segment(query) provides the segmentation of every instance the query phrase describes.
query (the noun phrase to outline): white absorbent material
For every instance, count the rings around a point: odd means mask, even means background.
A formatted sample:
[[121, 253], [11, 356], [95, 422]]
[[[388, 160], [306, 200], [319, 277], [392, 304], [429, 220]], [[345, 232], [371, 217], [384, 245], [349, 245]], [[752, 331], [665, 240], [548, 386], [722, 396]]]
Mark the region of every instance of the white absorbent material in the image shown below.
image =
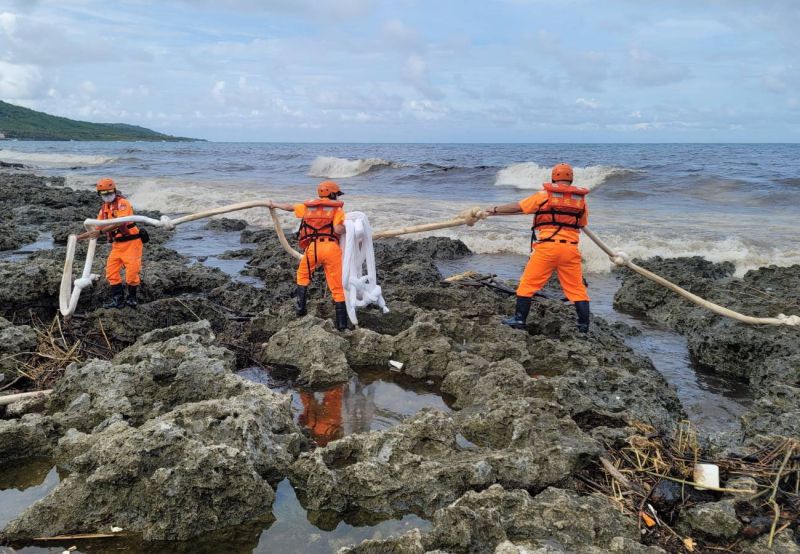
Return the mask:
[[[343, 254], [343, 261], [342, 282], [345, 292], [347, 312], [350, 320], [354, 325], [358, 324], [356, 309], [376, 303], [384, 312], [388, 314], [389, 310], [383, 297], [381, 288], [377, 282], [376, 268], [372, 237], [372, 231], [367, 217], [363, 212], [347, 212], [345, 223], [346, 230]], [[366, 266], [366, 274], [363, 272]]]

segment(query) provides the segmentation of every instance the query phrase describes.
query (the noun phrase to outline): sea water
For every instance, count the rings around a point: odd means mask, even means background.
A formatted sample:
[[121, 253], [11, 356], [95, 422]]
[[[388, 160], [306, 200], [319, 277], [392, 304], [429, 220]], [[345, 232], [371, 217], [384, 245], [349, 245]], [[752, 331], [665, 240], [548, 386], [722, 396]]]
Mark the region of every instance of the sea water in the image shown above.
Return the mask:
[[[377, 231], [444, 219], [473, 206], [488, 207], [518, 200], [540, 189], [554, 163], [565, 161], [575, 166], [575, 185], [589, 188], [590, 225], [608, 244], [633, 256], [674, 256], [701, 255], [712, 261], [733, 261], [739, 274], [759, 266], [800, 264], [800, 244], [796, 227], [800, 218], [800, 144], [356, 144], [0, 142], [0, 160], [30, 165], [36, 171], [65, 176], [70, 187], [92, 189], [97, 176], [113, 176], [138, 209], [157, 209], [169, 213], [188, 212], [241, 201], [269, 198], [283, 202], [314, 198], [317, 182], [334, 178], [345, 192], [346, 209], [364, 211]], [[530, 221], [523, 217], [497, 217], [477, 225], [437, 233], [461, 239], [476, 253], [528, 253]], [[604, 253], [585, 240], [584, 253], [588, 273], [609, 272], [610, 264]], [[254, 210], [237, 215], [257, 224], [270, 224], [265, 210]]]

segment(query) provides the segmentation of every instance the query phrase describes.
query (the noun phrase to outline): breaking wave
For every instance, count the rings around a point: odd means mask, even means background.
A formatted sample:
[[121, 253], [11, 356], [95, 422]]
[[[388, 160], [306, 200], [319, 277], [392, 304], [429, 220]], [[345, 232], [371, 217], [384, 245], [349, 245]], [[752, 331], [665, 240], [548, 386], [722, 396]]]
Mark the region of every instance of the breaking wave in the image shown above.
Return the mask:
[[[701, 222], [682, 221], [679, 236], [675, 231], [675, 220], [670, 214], [658, 218], [651, 210], [634, 213], [617, 212], [614, 207], [596, 203], [593, 215], [599, 227], [595, 229], [612, 249], [624, 251], [632, 257], [646, 258], [657, 255], [667, 257], [700, 255], [711, 261], [733, 261], [739, 276], [748, 270], [773, 264], [786, 265], [800, 263], [800, 248], [795, 241], [781, 239], [791, 235], [791, 230], [787, 231], [789, 216], [782, 218], [773, 216], [769, 222], [731, 219], [727, 226], [723, 220], [712, 230]], [[159, 210], [169, 214], [193, 212], [232, 203], [271, 198], [280, 201], [299, 201], [312, 192], [308, 186], [288, 187], [284, 185], [263, 183], [231, 189], [212, 182], [190, 181], [179, 178], [124, 179], [123, 189], [138, 210]], [[456, 214], [477, 204], [471, 200], [377, 196], [366, 190], [357, 190], [347, 195], [346, 210], [359, 210], [367, 214], [374, 230], [379, 231], [451, 219]], [[462, 240], [476, 254], [512, 254], [528, 256], [530, 243], [530, 215], [505, 218], [490, 218], [472, 227], [463, 227], [410, 236], [415, 239], [430, 235], [441, 235]], [[612, 265], [607, 256], [585, 237], [580, 242], [587, 272], [604, 273], [611, 271]], [[268, 210], [254, 209], [228, 216], [247, 220], [252, 225], [272, 227]], [[92, 190], [94, 180], [85, 176], [74, 176], [67, 179], [67, 183], [77, 189]], [[280, 216], [286, 231], [294, 228], [296, 221], [292, 214], [281, 212]], [[778, 240], [768, 241], [764, 237], [772, 237]]]
[[[750, 270], [775, 264], [785, 266], [800, 263], [800, 249], [796, 248], [772, 247], [767, 249], [749, 244], [736, 238], [712, 240], [700, 240], [653, 237], [631, 237], [612, 232], [602, 234], [602, 239], [616, 250], [623, 251], [633, 258], [649, 258], [655, 256], [660, 256], [665, 258], [699, 256], [713, 262], [732, 261], [736, 268], [735, 274], [739, 276]], [[481, 232], [459, 229], [452, 232], [439, 232], [435, 233], [461, 239], [474, 252], [480, 254], [493, 254], [498, 253], [515, 254], [527, 256], [529, 252], [527, 237], [523, 232], [507, 233], [494, 229]], [[592, 273], [609, 273], [614, 267], [606, 254], [589, 239], [582, 236], [581, 249], [585, 271]]]
[[[533, 162], [525, 162], [511, 165], [502, 169], [497, 173], [494, 185], [499, 186], [511, 186], [521, 189], [541, 189], [543, 183], [550, 181], [551, 167], [541, 166]], [[589, 166], [584, 168], [574, 167], [574, 179], [576, 186], [584, 187], [590, 190], [603, 183], [610, 178], [634, 174], [640, 172], [630, 169], [606, 166]]]
[[57, 153], [43, 153], [21, 152], [9, 150], [0, 150], [0, 161], [12, 163], [19, 163], [36, 168], [68, 168], [77, 167], [98, 166], [113, 162], [116, 158], [96, 155], [65, 154]]
[[375, 168], [397, 168], [404, 167], [404, 165], [396, 162], [389, 161], [379, 158], [357, 159], [353, 160], [342, 158], [323, 156], [318, 156], [312, 163], [307, 174], [312, 177], [331, 178], [342, 178], [353, 177], [367, 172]]

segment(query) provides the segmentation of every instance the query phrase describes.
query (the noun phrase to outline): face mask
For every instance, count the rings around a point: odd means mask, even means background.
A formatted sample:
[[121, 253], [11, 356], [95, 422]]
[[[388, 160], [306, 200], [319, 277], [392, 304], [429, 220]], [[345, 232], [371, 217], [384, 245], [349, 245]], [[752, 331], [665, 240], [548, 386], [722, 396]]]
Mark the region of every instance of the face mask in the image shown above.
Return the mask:
[[102, 198], [103, 202], [108, 203], [112, 202], [115, 198], [115, 193], [111, 192], [113, 193], [103, 194], [101, 196], [101, 200]]

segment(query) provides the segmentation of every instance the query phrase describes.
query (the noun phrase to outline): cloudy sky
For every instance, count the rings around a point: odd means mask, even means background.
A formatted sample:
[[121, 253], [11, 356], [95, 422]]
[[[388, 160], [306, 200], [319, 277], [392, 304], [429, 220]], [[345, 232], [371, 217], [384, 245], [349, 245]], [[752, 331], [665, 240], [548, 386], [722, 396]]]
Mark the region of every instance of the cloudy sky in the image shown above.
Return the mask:
[[800, 141], [800, 0], [95, 0], [0, 0], [0, 99], [55, 114], [92, 121], [137, 123], [166, 133], [229, 141], [444, 142], [521, 142]]

